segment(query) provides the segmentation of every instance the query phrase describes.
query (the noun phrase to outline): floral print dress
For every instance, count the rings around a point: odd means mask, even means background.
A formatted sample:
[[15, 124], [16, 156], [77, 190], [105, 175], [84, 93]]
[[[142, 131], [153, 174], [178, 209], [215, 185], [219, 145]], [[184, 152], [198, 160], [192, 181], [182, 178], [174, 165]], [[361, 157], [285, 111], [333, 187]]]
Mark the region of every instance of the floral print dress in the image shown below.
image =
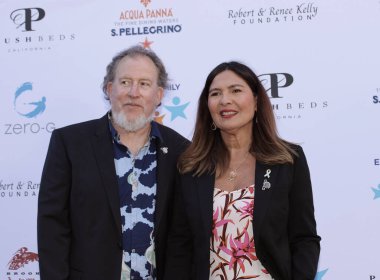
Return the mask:
[[273, 279], [257, 258], [255, 249], [252, 222], [253, 220], [254, 194], [254, 184], [245, 188], [229, 192], [214, 188], [213, 217], [212, 234], [210, 244], [210, 279], [227, 280], [250, 279], [264, 279], [266, 280]]

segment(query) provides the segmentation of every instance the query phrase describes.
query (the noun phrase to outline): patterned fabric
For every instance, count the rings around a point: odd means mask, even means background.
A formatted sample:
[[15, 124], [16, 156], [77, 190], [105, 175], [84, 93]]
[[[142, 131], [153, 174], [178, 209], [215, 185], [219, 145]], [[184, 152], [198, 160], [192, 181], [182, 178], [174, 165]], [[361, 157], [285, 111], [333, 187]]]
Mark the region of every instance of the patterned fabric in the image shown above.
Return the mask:
[[253, 218], [254, 196], [254, 184], [246, 188], [230, 192], [224, 191], [214, 187], [213, 217], [212, 234], [210, 244], [210, 279], [226, 280], [239, 279], [263, 279], [268, 280], [272, 278], [257, 258], [255, 249], [252, 224]]
[[156, 171], [157, 161], [155, 140], [161, 136], [157, 127], [153, 121], [150, 137], [147, 142], [140, 150], [136, 156], [133, 156], [127, 148], [120, 143], [119, 136], [110, 121], [110, 127], [113, 138], [113, 144], [115, 155], [114, 161], [118, 180], [119, 188], [121, 221], [122, 221], [123, 254], [122, 273], [121, 279], [156, 279], [155, 247], [154, 246], [154, 220], [156, 187]]

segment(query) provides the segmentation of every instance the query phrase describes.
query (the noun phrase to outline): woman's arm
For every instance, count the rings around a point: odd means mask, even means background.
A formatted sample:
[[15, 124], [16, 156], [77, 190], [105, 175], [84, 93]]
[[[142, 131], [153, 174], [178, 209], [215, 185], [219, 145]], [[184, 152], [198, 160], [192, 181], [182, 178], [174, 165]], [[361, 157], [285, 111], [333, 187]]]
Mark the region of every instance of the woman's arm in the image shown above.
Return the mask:
[[298, 147], [297, 152], [299, 156], [295, 158], [294, 166], [293, 183], [289, 196], [289, 215], [288, 230], [292, 262], [292, 280], [313, 280], [317, 271], [318, 262], [320, 250], [320, 238], [317, 234], [316, 227], [316, 223], [314, 215], [314, 209], [312, 189], [309, 170], [305, 155], [301, 147]]
[[165, 273], [164, 280], [177, 280], [179, 279], [184, 280], [188, 279], [191, 280], [191, 266], [193, 249], [192, 238], [187, 216], [185, 210], [182, 188], [181, 175], [177, 173], [175, 188], [175, 197], [172, 213], [172, 220], [169, 231], [167, 246], [167, 252]]

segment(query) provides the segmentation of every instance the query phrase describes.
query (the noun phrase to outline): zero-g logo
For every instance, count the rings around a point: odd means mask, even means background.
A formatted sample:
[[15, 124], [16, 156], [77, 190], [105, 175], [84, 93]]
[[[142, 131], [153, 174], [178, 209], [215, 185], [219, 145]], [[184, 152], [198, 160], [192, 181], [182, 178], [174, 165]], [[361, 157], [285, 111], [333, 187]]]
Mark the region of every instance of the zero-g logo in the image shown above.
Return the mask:
[[[46, 97], [44, 96], [39, 99], [37, 99], [30, 94], [33, 89], [32, 83], [28, 82], [24, 82], [15, 92], [14, 97], [14, 110], [20, 115], [28, 119], [35, 118], [40, 115], [45, 111], [46, 107]], [[55, 128], [55, 124], [51, 122], [44, 124], [39, 123], [35, 122], [29, 122], [26, 123], [5, 124], [5, 130], [4, 134], [22, 134], [31, 133], [35, 134], [44, 131], [51, 133]]]
[[269, 74], [263, 74], [258, 76], [260, 79], [264, 87], [266, 87], [267, 92], [270, 97], [275, 98], [282, 98], [279, 94], [279, 88], [284, 88], [290, 86], [293, 82], [294, 80], [292, 75], [288, 73], [273, 73]]
[[26, 82], [20, 86], [15, 92], [14, 105], [16, 112], [25, 117], [30, 118], [36, 117], [37, 115], [41, 114], [45, 111], [46, 107], [46, 98], [44, 95], [41, 100], [35, 101], [33, 101], [23, 98], [27, 95], [23, 94], [29, 91], [32, 91], [33, 87], [32, 88], [32, 83], [28, 82]]
[[41, 8], [21, 8], [23, 9], [18, 9], [13, 11], [10, 15], [11, 20], [17, 25], [17, 28], [21, 27], [19, 26], [24, 26], [24, 30], [22, 30], [23, 32], [28, 31], [36, 31], [32, 29], [32, 22], [39, 21], [45, 17], [45, 11]]

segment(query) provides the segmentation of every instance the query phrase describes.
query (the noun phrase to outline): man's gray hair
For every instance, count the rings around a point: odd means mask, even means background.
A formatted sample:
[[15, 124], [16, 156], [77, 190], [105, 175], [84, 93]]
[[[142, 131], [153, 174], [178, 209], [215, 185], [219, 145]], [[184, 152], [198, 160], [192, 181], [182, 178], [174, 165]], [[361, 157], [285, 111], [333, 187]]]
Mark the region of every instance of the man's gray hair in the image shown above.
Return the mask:
[[113, 81], [115, 77], [115, 72], [118, 65], [121, 60], [125, 57], [130, 56], [128, 57], [145, 56], [150, 58], [157, 68], [158, 72], [158, 86], [159, 86], [165, 89], [167, 85], [168, 77], [165, 67], [163, 63], [160, 58], [156, 54], [156, 53], [149, 49], [146, 49], [139, 45], [136, 45], [122, 51], [113, 57], [112, 61], [108, 65], [106, 69], [106, 74], [103, 81], [102, 85], [102, 89], [105, 95], [105, 97], [108, 101], [107, 87], [108, 83]]

